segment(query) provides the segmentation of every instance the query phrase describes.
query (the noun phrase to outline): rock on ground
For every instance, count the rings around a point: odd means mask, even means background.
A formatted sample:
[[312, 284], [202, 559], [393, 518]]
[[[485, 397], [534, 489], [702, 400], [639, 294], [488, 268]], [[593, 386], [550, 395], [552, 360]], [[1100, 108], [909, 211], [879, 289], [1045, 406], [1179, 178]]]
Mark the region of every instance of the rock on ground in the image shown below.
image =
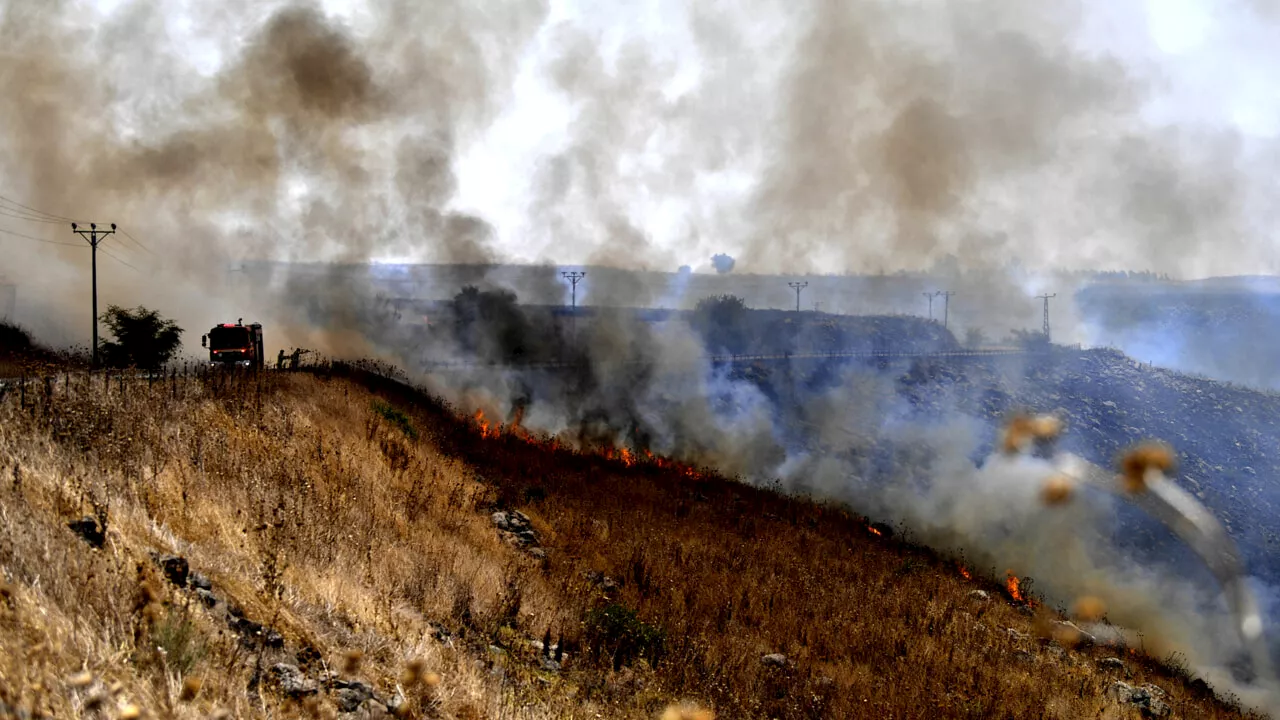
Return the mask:
[[1149, 684], [1138, 687], [1133, 686], [1123, 682], [1117, 681], [1107, 688], [1107, 696], [1123, 704], [1133, 705], [1141, 711], [1144, 717], [1162, 718], [1170, 716], [1172, 711], [1168, 705], [1161, 699], [1166, 694], [1157, 687]]

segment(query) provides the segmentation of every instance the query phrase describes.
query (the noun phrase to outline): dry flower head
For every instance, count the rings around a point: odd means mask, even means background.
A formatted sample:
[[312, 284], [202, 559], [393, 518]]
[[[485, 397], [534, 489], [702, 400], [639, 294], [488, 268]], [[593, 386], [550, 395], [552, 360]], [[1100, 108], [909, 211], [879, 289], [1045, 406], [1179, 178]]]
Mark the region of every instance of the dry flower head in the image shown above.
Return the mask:
[[194, 676], [189, 676], [184, 679], [182, 689], [179, 696], [179, 701], [184, 702], [189, 702], [194, 699], [199, 693], [202, 687], [202, 679]]
[[1173, 449], [1165, 443], [1150, 442], [1141, 444], [1127, 452], [1120, 460], [1121, 478], [1126, 491], [1130, 493], [1138, 493], [1146, 490], [1148, 472], [1153, 469], [1167, 474], [1175, 465]]
[[1011, 418], [1005, 427], [1002, 444], [1003, 452], [1011, 455], [1019, 453], [1034, 437], [1032, 418], [1024, 414], [1018, 414]]
[[363, 658], [363, 652], [358, 649], [353, 649], [344, 654], [342, 667], [343, 673], [350, 675], [357, 674], [360, 670]]
[[1070, 478], [1062, 474], [1056, 474], [1047, 479], [1041, 491], [1042, 501], [1047, 505], [1054, 506], [1063, 504], [1070, 501], [1074, 493], [1075, 488], [1074, 483]]

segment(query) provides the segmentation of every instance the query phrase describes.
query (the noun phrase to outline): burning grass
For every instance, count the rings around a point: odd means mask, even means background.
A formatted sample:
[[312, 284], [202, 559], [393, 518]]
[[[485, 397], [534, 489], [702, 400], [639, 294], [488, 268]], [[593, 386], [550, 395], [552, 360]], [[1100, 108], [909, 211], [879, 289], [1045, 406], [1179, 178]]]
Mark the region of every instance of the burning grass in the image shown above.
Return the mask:
[[[1094, 662], [1110, 652], [1095, 648], [1062, 653], [1034, 637], [1026, 607], [1047, 613], [1027, 592], [1024, 580], [947, 561], [839, 507], [789, 499], [631, 448], [572, 449], [565, 439], [539, 437], [523, 428], [519, 415], [502, 424], [472, 410], [449, 408], [377, 374], [340, 373], [123, 380], [78, 376], [29, 395], [24, 408], [11, 393], [0, 406], [0, 570], [0, 704], [61, 717], [86, 716], [92, 706], [112, 717], [294, 716], [324, 711], [333, 698], [292, 702], [275, 688], [270, 670], [276, 662], [331, 668], [390, 692], [400, 684], [406, 717], [625, 718], [1099, 717], [1116, 709], [1103, 693], [1114, 677]], [[211, 581], [214, 595], [263, 628], [248, 640], [194, 594], [166, 581], [152, 551], [179, 553]], [[1239, 717], [1143, 658], [1127, 658], [1138, 682], [1157, 682], [1185, 717]], [[527, 517], [544, 553], [542, 558], [503, 540], [489, 515], [517, 508]], [[66, 524], [87, 514], [106, 518], [106, 540], [97, 550], [70, 532]], [[555, 647], [560, 669], [548, 668], [536, 640]], [[991, 596], [980, 603], [969, 594], [979, 587]]]

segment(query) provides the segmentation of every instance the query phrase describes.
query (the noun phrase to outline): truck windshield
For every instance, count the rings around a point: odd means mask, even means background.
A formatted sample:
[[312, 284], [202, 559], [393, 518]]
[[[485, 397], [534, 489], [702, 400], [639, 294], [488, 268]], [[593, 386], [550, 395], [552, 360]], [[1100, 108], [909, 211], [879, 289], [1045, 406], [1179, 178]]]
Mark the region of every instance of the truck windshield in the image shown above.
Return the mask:
[[209, 349], [214, 350], [235, 350], [249, 348], [250, 342], [248, 328], [242, 327], [216, 327], [209, 332]]

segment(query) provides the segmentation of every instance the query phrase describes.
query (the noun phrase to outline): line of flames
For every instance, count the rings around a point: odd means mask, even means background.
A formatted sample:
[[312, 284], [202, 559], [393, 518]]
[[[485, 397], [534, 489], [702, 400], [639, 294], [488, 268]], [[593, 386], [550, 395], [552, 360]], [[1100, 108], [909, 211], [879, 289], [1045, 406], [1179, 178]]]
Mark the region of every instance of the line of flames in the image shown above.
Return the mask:
[[609, 446], [587, 450], [572, 448], [561, 444], [558, 438], [535, 435], [522, 426], [523, 410], [517, 409], [510, 423], [503, 424], [491, 422], [482, 410], [477, 410], [472, 417], [479, 428], [481, 438], [497, 438], [504, 435], [515, 437], [532, 445], [536, 445], [554, 451], [565, 449], [575, 452], [589, 452], [620, 463], [627, 467], [633, 467], [640, 461], [662, 468], [678, 470], [689, 478], [700, 478], [703, 474], [693, 467], [656, 455], [647, 449], [638, 452], [626, 447], [621, 448]]
[[[517, 409], [510, 424], [499, 424], [490, 422], [483, 410], [477, 410], [473, 416], [483, 438], [496, 438], [506, 433], [535, 445], [540, 445], [554, 451], [562, 448], [557, 438], [538, 437], [526, 430], [521, 424], [523, 417], [523, 409]], [[638, 454], [627, 447], [605, 447], [594, 452], [609, 460], [621, 462], [625, 467], [631, 467], [641, 460], [642, 453], [644, 462], [660, 467], [680, 470], [688, 477], [699, 477], [700, 473], [696, 469], [656, 455], [646, 448]], [[1021, 591], [1021, 580], [1008, 570], [1005, 586], [1007, 592], [1014, 601], [1030, 605], [1036, 604]], [[973, 579], [970, 571], [962, 565], [958, 565], [958, 571], [967, 580]], [[882, 531], [868, 524], [867, 530], [877, 536], [882, 536]]]

